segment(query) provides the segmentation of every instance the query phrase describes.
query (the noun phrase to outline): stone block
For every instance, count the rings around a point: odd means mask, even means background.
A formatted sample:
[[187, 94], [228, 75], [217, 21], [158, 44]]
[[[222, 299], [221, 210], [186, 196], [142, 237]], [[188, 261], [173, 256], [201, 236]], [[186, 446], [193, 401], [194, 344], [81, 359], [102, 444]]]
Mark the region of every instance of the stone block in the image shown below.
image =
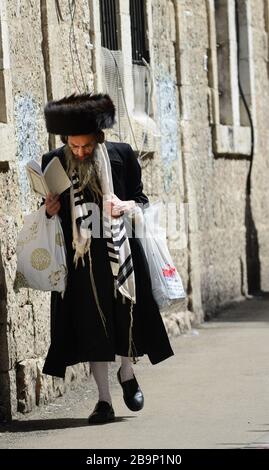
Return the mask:
[[180, 64], [180, 86], [189, 86], [191, 85], [195, 87], [198, 85], [203, 86], [207, 89], [208, 83], [208, 63], [207, 48], [199, 46], [194, 46], [191, 51], [192, 58], [190, 61], [190, 50], [181, 48], [176, 50]]
[[19, 362], [17, 365], [16, 371], [17, 393], [18, 407], [18, 411], [24, 413], [31, 411], [36, 405], [37, 374], [37, 370], [36, 359], [30, 359]]
[[208, 40], [207, 17], [206, 5], [205, 2], [200, 2], [200, 0], [193, 1], [189, 0], [185, 1], [179, 1], [178, 16], [180, 35], [180, 47], [186, 49], [191, 49], [199, 44], [202, 44], [206, 47], [208, 47]]
[[16, 355], [17, 361], [23, 361], [27, 359], [29, 360], [34, 356], [35, 346], [34, 348], [35, 340], [35, 328], [33, 314], [33, 307], [34, 306], [27, 304], [22, 307], [16, 310], [17, 315], [12, 324], [12, 332], [16, 346]]
[[[182, 119], [185, 121], [190, 121], [199, 123], [199, 126], [202, 122], [206, 126], [208, 114], [208, 106], [207, 91], [207, 87], [203, 85], [191, 86], [184, 85], [180, 88], [181, 96], [181, 101], [182, 105], [181, 112]], [[204, 119], [206, 115], [206, 120]]]

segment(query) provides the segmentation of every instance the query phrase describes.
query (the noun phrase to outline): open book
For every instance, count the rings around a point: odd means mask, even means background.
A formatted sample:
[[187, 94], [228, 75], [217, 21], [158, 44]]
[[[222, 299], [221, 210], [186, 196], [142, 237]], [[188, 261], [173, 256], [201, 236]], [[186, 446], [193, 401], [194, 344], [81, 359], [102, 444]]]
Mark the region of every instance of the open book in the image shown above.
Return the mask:
[[71, 182], [66, 173], [60, 162], [59, 158], [55, 156], [48, 164], [45, 169], [43, 173], [39, 164], [34, 160], [29, 161], [26, 166], [27, 174], [29, 178], [31, 188], [38, 194], [44, 197], [46, 197], [49, 192], [55, 195], [57, 194], [59, 195], [71, 186]]

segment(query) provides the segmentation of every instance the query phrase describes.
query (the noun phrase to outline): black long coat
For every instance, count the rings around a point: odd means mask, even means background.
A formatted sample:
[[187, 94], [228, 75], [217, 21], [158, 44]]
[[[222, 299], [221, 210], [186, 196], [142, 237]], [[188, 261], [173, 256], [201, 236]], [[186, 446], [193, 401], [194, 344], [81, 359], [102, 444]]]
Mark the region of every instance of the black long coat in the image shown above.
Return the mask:
[[[123, 304], [119, 294], [115, 300], [113, 281], [105, 239], [92, 237], [91, 252], [93, 271], [99, 302], [106, 319], [106, 334], [95, 302], [90, 280], [88, 256], [85, 256], [85, 267], [79, 262], [76, 270], [73, 261], [74, 251], [72, 247], [72, 230], [70, 204], [70, 190], [66, 190], [60, 197], [61, 208], [59, 214], [63, 230], [66, 246], [68, 275], [66, 291], [63, 300], [58, 292], [52, 292], [51, 299], [51, 343], [44, 366], [43, 373], [64, 378], [66, 367], [80, 362], [97, 361], [115, 361], [115, 355], [128, 356], [130, 317], [129, 313], [130, 305], [129, 301]], [[146, 353], [153, 365], [173, 355], [169, 341], [158, 307], [153, 297], [147, 261], [140, 241], [136, 238], [129, 238], [134, 268], [136, 287], [136, 303], [133, 309], [133, 326], [132, 330], [133, 348], [136, 358]], [[141, 170], [134, 153], [128, 144], [105, 142], [111, 163], [114, 192], [122, 200], [134, 200], [138, 203], [147, 204], [148, 200], [143, 191], [143, 186], [141, 180]], [[57, 155], [65, 169], [64, 146], [44, 155], [42, 159], [42, 170]]]

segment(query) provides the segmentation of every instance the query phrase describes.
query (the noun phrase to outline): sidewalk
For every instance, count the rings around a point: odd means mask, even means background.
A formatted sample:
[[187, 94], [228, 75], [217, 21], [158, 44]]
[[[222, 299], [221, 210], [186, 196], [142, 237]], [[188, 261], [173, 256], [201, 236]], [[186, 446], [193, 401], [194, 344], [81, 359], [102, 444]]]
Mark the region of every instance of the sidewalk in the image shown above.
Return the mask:
[[145, 396], [145, 407], [140, 413], [133, 413], [126, 408], [122, 399], [120, 386], [116, 383], [116, 372], [119, 365], [112, 364], [112, 390], [113, 404], [117, 418], [116, 422], [100, 426], [87, 426], [87, 417], [94, 407], [96, 400], [95, 388], [92, 381], [49, 405], [21, 417], [6, 428], [0, 427], [0, 448], [46, 448], [115, 449], [119, 448], [136, 449], [196, 449], [269, 448], [269, 298], [258, 298], [244, 302], [224, 311], [216, 320], [206, 323], [190, 334], [174, 339], [172, 343], [176, 356], [153, 367], [145, 357], [135, 367], [135, 372]]

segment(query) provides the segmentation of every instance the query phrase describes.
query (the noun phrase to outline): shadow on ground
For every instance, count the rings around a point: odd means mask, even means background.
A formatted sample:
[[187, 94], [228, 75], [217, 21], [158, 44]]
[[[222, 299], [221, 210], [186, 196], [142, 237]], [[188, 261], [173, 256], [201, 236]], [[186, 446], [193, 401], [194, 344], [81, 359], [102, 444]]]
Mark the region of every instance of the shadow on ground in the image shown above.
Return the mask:
[[[234, 303], [222, 309], [214, 316], [209, 317], [205, 323], [209, 325], [211, 321], [216, 322], [236, 322], [240, 323], [247, 322], [269, 322], [269, 292], [260, 292], [260, 293], [238, 303]], [[266, 309], [264, 308], [267, 303], [268, 308]]]
[[[0, 426], [0, 433], [7, 432], [12, 433], [41, 431], [61, 429], [85, 427], [89, 427], [88, 420], [85, 418], [58, 418], [56, 419], [29, 420], [25, 421], [15, 420], [12, 423]], [[120, 422], [124, 422], [130, 419], [135, 418], [135, 416], [124, 416], [120, 417], [116, 417], [114, 421], [108, 424], [114, 424]], [[91, 427], [94, 425], [90, 425]]]

